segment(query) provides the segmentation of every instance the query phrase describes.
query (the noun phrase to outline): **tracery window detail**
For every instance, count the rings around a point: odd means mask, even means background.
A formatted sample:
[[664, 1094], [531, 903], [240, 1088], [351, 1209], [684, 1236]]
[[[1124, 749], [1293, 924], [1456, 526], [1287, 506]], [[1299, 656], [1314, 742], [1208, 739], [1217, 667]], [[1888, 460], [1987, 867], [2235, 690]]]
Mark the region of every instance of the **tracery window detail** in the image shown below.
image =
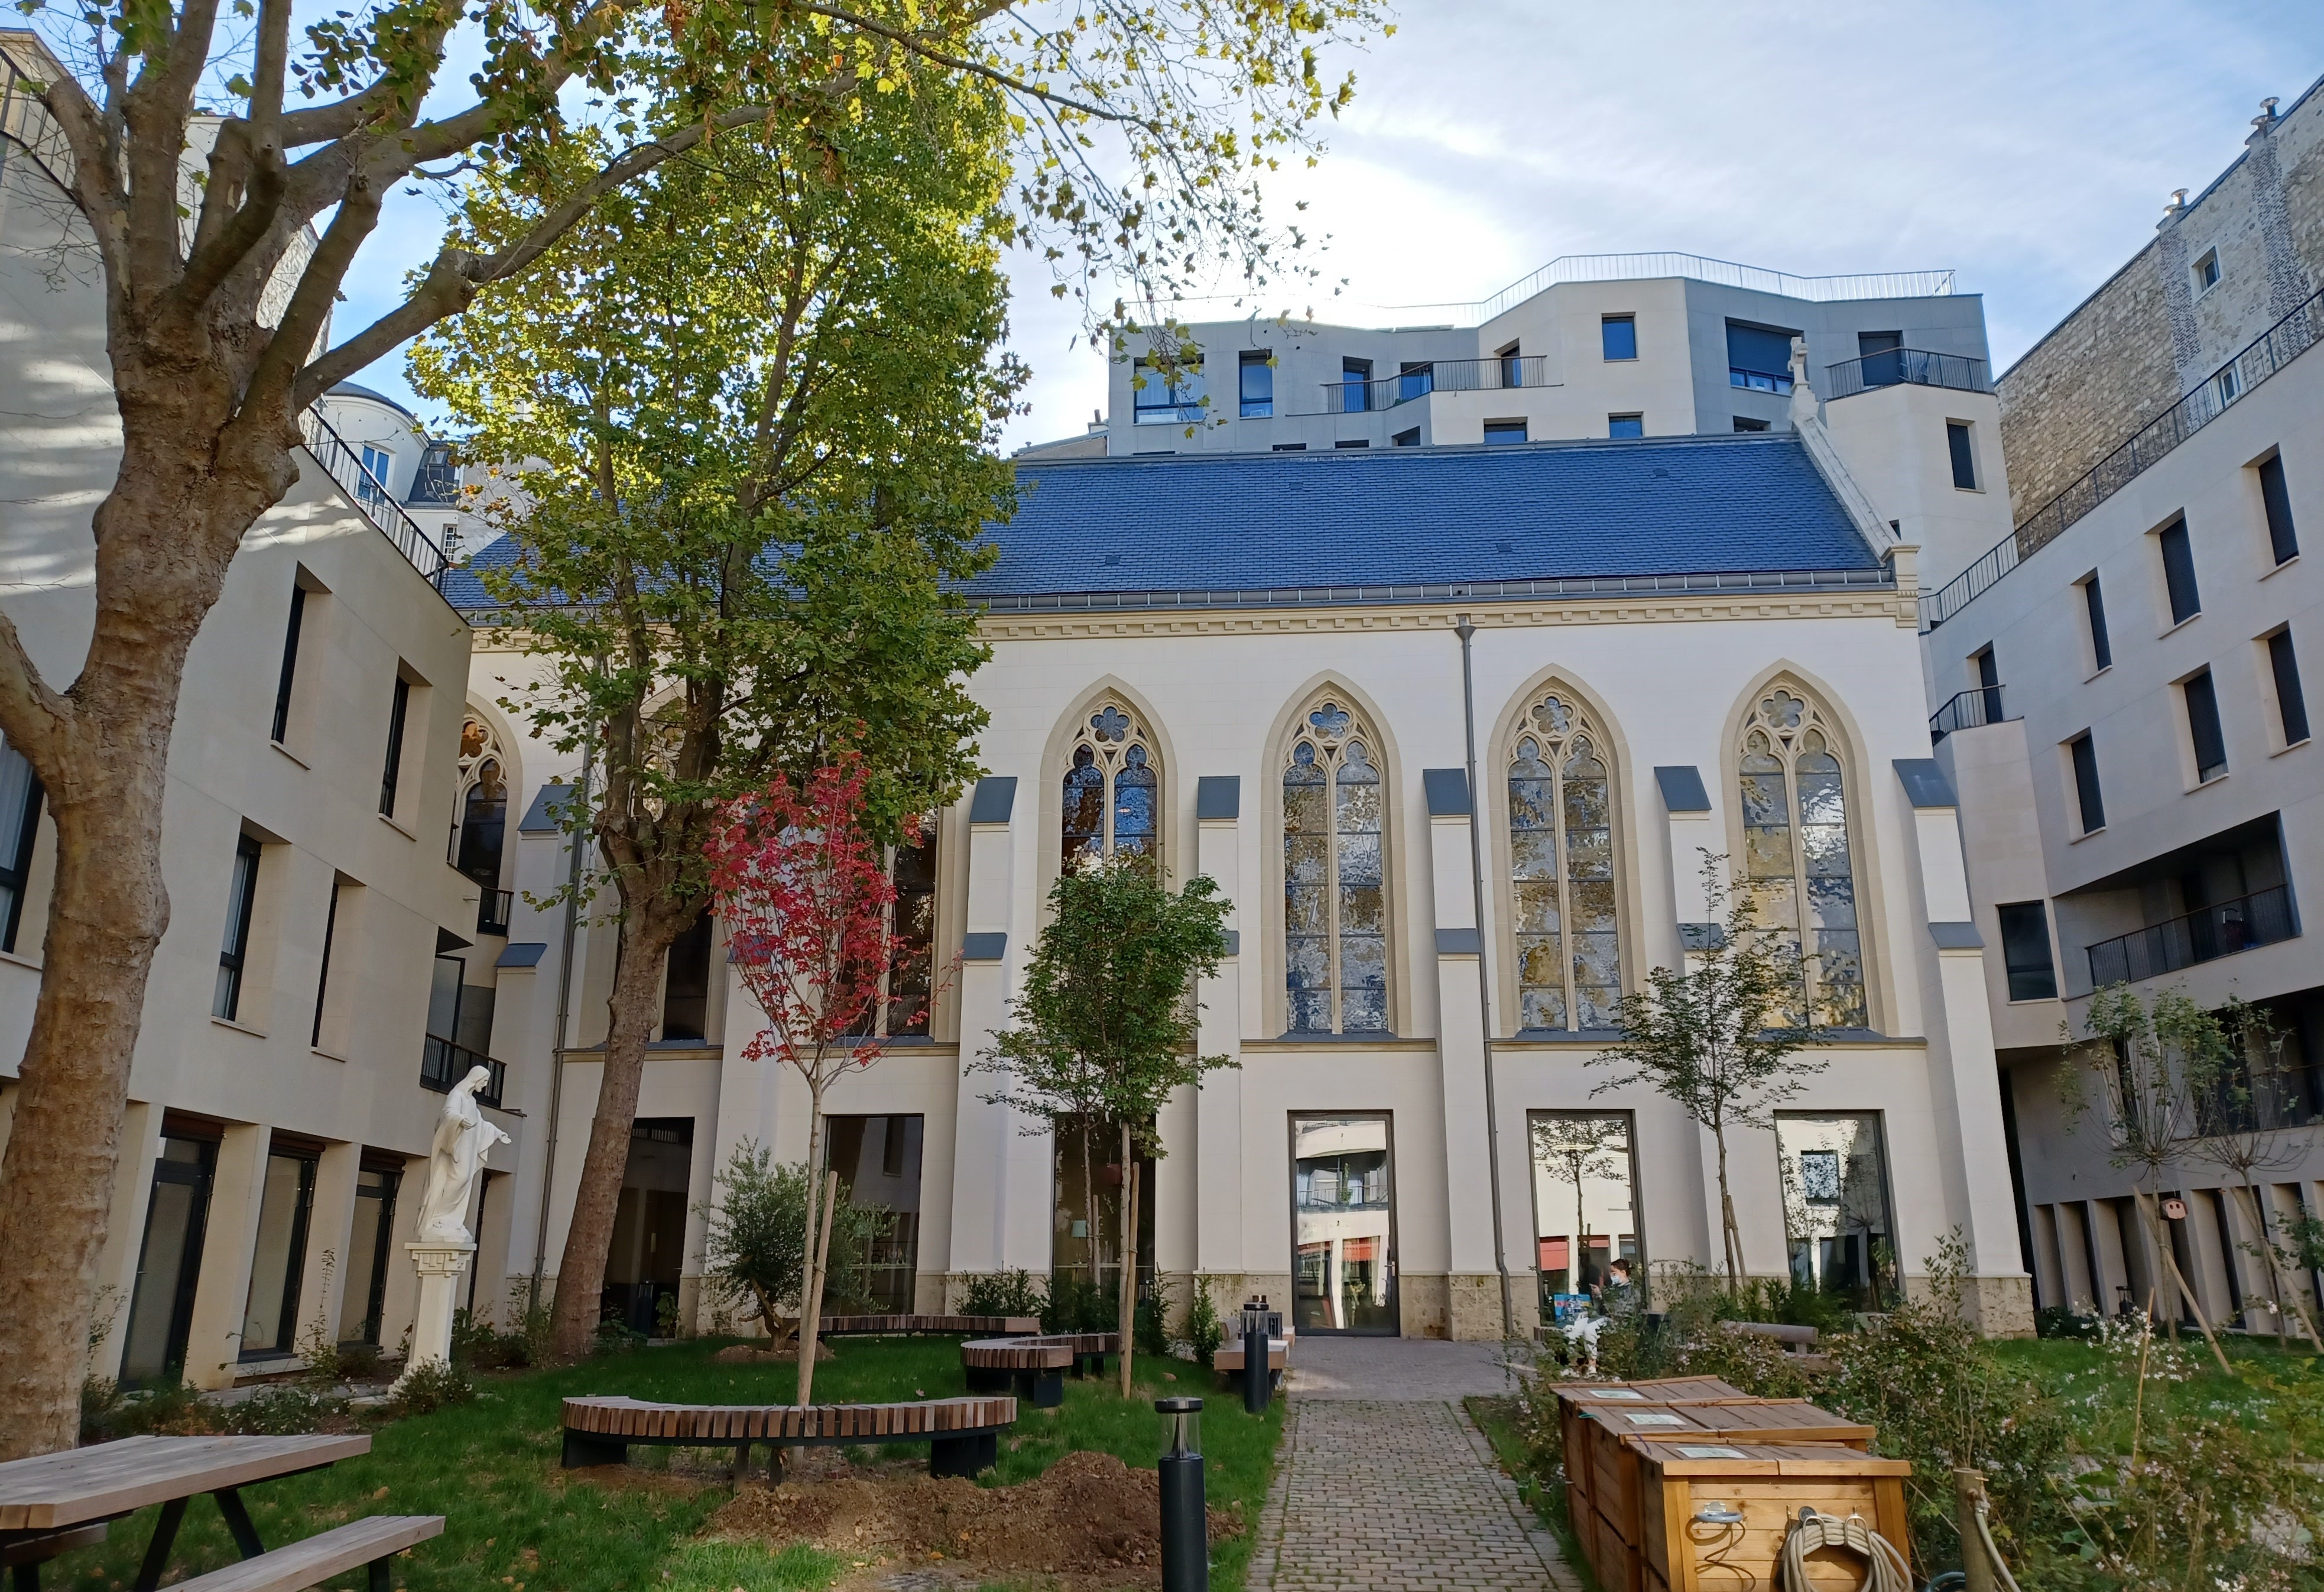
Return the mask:
[[1745, 839], [1744, 875], [1760, 925], [1801, 954], [1801, 1004], [1794, 1015], [1826, 1026], [1863, 1027], [1868, 1023], [1857, 888], [1852, 869], [1843, 769], [1835, 736], [1822, 709], [1790, 686], [1777, 685], [1762, 695], [1743, 730], [1738, 765]]
[[1139, 856], [1159, 862], [1159, 763], [1148, 728], [1127, 706], [1109, 698], [1090, 714], [1077, 731], [1063, 781], [1062, 866], [1070, 870], [1086, 857]]
[[457, 782], [449, 858], [459, 872], [490, 890], [499, 887], [504, 846], [508, 796], [506, 761], [492, 727], [472, 711], [463, 724], [457, 762]]
[[1388, 1027], [1383, 781], [1377, 756], [1377, 739], [1353, 709], [1328, 696], [1305, 714], [1282, 771], [1287, 1026], [1292, 1032], [1383, 1032]]
[[1609, 767], [1604, 736], [1571, 693], [1551, 690], [1531, 704], [1517, 731], [1508, 769], [1511, 868], [1521, 1029], [1596, 1029], [1618, 1025], [1619, 947]]

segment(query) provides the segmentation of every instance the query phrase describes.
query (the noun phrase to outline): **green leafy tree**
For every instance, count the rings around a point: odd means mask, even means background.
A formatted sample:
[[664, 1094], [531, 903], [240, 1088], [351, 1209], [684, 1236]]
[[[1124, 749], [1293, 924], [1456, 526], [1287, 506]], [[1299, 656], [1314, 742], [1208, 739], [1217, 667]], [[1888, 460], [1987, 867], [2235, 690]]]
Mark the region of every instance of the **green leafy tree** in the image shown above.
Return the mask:
[[1624, 995], [1618, 1008], [1624, 1044], [1592, 1058], [1590, 1064], [1617, 1073], [1592, 1091], [1599, 1094], [1643, 1082], [1677, 1105], [1713, 1136], [1727, 1282], [1730, 1292], [1741, 1290], [1744, 1273], [1742, 1244], [1729, 1182], [1728, 1133], [1735, 1127], [1770, 1128], [1774, 1108], [1799, 1094], [1804, 1079], [1828, 1065], [1801, 1054], [1818, 1041], [1815, 1029], [1798, 1025], [1803, 958], [1794, 941], [1781, 933], [1763, 932], [1749, 888], [1729, 882], [1727, 857], [1704, 852], [1702, 872], [1706, 900], [1719, 921], [1719, 932], [1691, 951], [1685, 970], [1655, 967], [1647, 972], [1646, 990]]
[[1587, 1246], [1585, 1193], [1587, 1180], [1623, 1175], [1628, 1168], [1628, 1136], [1625, 1125], [1617, 1119], [1561, 1115], [1536, 1116], [1530, 1126], [1532, 1154], [1536, 1165], [1550, 1167], [1554, 1177], [1572, 1186], [1574, 1202], [1573, 1248], [1569, 1272], [1571, 1291], [1581, 1292]]
[[2284, 1065], [2290, 1037], [2267, 1009], [2231, 996], [2215, 1018], [2222, 1057], [2207, 1097], [2197, 1101], [2198, 1138], [2192, 1152], [2232, 1177], [2220, 1196], [2238, 1202], [2254, 1237], [2243, 1247], [2260, 1261], [2268, 1276], [2267, 1310], [2273, 1318], [2279, 1347], [2289, 1347], [2288, 1320], [2295, 1320], [2312, 1342], [2319, 1342], [2299, 1287], [2289, 1285], [2274, 1232], [2282, 1218], [2271, 1217], [2270, 1196], [2259, 1174], [2299, 1163], [2306, 1155], [2305, 1134], [2294, 1139], [2285, 1129], [2309, 1125], [2298, 1078]]
[[[1378, 25], [1375, 0], [1084, 0], [1055, 26], [1038, 25], [998, 0], [627, 4], [596, 0], [547, 10], [422, 0], [327, 14], [294, 28], [292, 0], [88, 0], [66, 7], [26, 3], [68, 67], [33, 88], [21, 171], [51, 184], [77, 264], [99, 282], [122, 441], [117, 476], [92, 513], [94, 618], [81, 663], [60, 690], [0, 616], [0, 731], [43, 781], [58, 838], [42, 980], [0, 1182], [0, 1459], [61, 1449], [75, 1438], [82, 1343], [108, 1221], [130, 1068], [153, 951], [170, 919], [159, 852], [166, 760], [189, 650], [247, 532], [300, 478], [300, 414], [327, 389], [540, 263], [597, 204], [668, 162], [714, 150], [721, 134], [770, 123], [835, 142], [873, 106], [977, 86], [1001, 103], [1020, 174], [1009, 200], [1014, 234], [1044, 250], [1099, 330], [1130, 315], [1098, 307], [1090, 284], [1124, 278], [1130, 303], [1156, 306], [1233, 273], [1262, 285], [1302, 240], [1265, 213], [1258, 185], [1282, 159], [1311, 156], [1353, 82], [1328, 77], [1320, 51]], [[458, 194], [478, 159], [511, 163], [539, 204], [530, 227], [482, 250], [460, 226], [385, 315], [328, 346], [329, 315], [393, 192], [409, 182]]]
[[[592, 746], [603, 779], [561, 816], [594, 841], [619, 934], [602, 1087], [558, 1271], [554, 1317], [558, 1352], [583, 1353], [593, 1331], [666, 952], [711, 904], [704, 852], [722, 803], [766, 782], [860, 754], [869, 817], [890, 842], [906, 817], [948, 802], [975, 769], [973, 736], [985, 723], [964, 680], [986, 658], [972, 611], [946, 588], [990, 561], [982, 527], [1010, 503], [1010, 470], [987, 446], [1023, 373], [991, 352], [1006, 328], [997, 238], [1003, 124], [982, 92], [877, 101], [843, 138], [805, 140], [745, 128], [602, 206], [554, 258], [521, 282], [494, 290], [414, 354], [415, 383], [452, 407], [475, 458], [527, 460], [494, 506], [509, 523], [519, 556], [485, 577], [510, 635], [545, 670], [504, 700], [561, 753]], [[521, 173], [496, 164], [482, 174], [467, 217], [481, 243], [525, 230], [545, 199], [515, 187]]]
[[[810, 1181], [806, 1163], [774, 1164], [766, 1147], [747, 1139], [734, 1146], [725, 1169], [715, 1178], [717, 1198], [706, 1206], [706, 1279], [723, 1297], [743, 1309], [742, 1319], [761, 1322], [771, 1339], [789, 1334], [806, 1288], [809, 1251]], [[851, 1199], [835, 1202], [826, 1258], [830, 1298], [843, 1308], [869, 1302], [865, 1285], [873, 1248], [894, 1222], [884, 1208], [856, 1206]]]
[[1021, 992], [1010, 1004], [1010, 1023], [977, 1064], [1005, 1080], [986, 1100], [1026, 1112], [1053, 1135], [1067, 1118], [1106, 1123], [1118, 1135], [1125, 1185], [1118, 1210], [1120, 1394], [1130, 1397], [1136, 1303], [1140, 1156], [1163, 1157], [1157, 1114], [1175, 1090], [1197, 1084], [1203, 1073], [1231, 1064], [1225, 1057], [1196, 1054], [1199, 1007], [1193, 992], [1197, 979], [1214, 974], [1228, 948], [1223, 921], [1232, 906], [1209, 877], [1197, 875], [1174, 893], [1143, 857], [1087, 863], [1063, 874], [1048, 897], [1050, 914], [1028, 965]]

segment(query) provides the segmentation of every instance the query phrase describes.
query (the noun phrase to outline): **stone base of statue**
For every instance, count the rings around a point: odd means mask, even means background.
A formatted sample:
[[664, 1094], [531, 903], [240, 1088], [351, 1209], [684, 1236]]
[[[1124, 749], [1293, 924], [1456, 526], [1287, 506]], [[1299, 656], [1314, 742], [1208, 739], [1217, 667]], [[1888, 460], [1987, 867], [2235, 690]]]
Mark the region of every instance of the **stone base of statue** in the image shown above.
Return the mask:
[[450, 1361], [454, 1318], [461, 1299], [458, 1280], [467, 1270], [477, 1246], [473, 1244], [412, 1243], [406, 1244], [419, 1277], [419, 1299], [409, 1356], [398, 1385], [425, 1364]]

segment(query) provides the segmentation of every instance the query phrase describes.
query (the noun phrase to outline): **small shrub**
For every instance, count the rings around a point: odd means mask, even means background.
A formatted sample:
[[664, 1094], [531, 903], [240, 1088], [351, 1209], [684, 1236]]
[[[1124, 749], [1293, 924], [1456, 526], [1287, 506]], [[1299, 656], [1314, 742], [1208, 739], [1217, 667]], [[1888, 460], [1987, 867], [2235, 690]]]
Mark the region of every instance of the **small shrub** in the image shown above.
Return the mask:
[[601, 1355], [626, 1354], [644, 1347], [648, 1341], [647, 1336], [632, 1328], [618, 1317], [609, 1316], [599, 1324], [595, 1335], [592, 1352]]
[[2101, 1323], [2097, 1316], [2080, 1314], [2065, 1306], [2046, 1306], [2037, 1311], [2035, 1321], [2037, 1337], [2044, 1338], [2085, 1339], [2098, 1337]]
[[1084, 1278], [1059, 1275], [1052, 1277], [1047, 1296], [1039, 1311], [1043, 1331], [1049, 1333], [1109, 1332], [1118, 1327], [1118, 1297], [1111, 1289]]
[[472, 1402], [477, 1395], [475, 1385], [466, 1374], [447, 1361], [430, 1361], [414, 1368], [394, 1386], [383, 1409], [392, 1417], [399, 1419], [428, 1414], [445, 1408]]
[[346, 1403], [311, 1388], [290, 1383], [265, 1385], [246, 1401], [219, 1408], [217, 1419], [221, 1428], [239, 1435], [291, 1435], [318, 1431], [346, 1414]]
[[502, 1331], [487, 1320], [479, 1319], [465, 1308], [455, 1311], [450, 1355], [455, 1365], [474, 1368], [518, 1367], [531, 1363], [528, 1341], [521, 1331]]
[[1163, 1357], [1168, 1356], [1170, 1345], [1166, 1322], [1169, 1299], [1163, 1280], [1157, 1275], [1150, 1297], [1141, 1298], [1135, 1302], [1133, 1319], [1133, 1343], [1138, 1355]]
[[85, 1444], [143, 1434], [209, 1435], [227, 1430], [217, 1421], [217, 1407], [205, 1398], [199, 1391], [179, 1380], [126, 1391], [114, 1379], [92, 1377], [84, 1382], [82, 1400], [81, 1441]]
[[657, 1300], [655, 1312], [657, 1334], [663, 1338], [676, 1338], [678, 1335], [678, 1321], [680, 1310], [678, 1297], [675, 1292], [661, 1295]]
[[1045, 1291], [1024, 1268], [1012, 1271], [972, 1276], [962, 1295], [961, 1312], [973, 1315], [1041, 1317], [1048, 1305]]
[[1187, 1321], [1187, 1337], [1193, 1347], [1195, 1359], [1206, 1367], [1213, 1367], [1216, 1352], [1224, 1343], [1225, 1329], [1210, 1295], [1209, 1279], [1198, 1275], [1194, 1282]]

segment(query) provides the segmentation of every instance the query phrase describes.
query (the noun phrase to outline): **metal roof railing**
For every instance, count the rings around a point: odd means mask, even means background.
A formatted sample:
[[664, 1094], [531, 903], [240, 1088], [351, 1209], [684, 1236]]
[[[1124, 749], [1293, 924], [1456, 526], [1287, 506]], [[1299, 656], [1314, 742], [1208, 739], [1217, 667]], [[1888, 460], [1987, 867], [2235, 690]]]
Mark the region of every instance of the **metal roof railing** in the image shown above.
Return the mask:
[[300, 414], [302, 439], [308, 450], [415, 569], [440, 590], [441, 578], [450, 560], [388, 491], [385, 485], [365, 467], [359, 455], [311, 406]]

